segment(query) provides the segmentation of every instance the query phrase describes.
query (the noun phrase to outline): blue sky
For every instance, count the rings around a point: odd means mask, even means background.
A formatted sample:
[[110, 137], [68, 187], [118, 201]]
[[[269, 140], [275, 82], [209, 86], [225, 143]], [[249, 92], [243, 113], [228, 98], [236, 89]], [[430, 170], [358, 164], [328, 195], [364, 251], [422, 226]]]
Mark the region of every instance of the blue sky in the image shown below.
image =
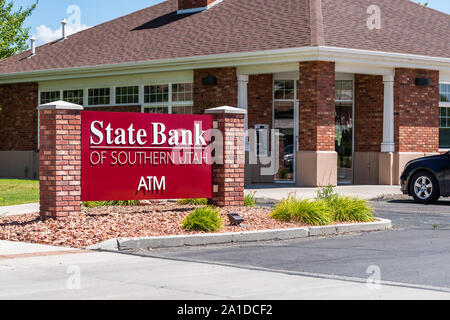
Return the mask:
[[[31, 27], [32, 34], [36, 35], [39, 44], [56, 39], [60, 34], [60, 23], [63, 18], [69, 19], [69, 33], [78, 31], [90, 26], [96, 25], [163, 1], [161, 0], [133, 0], [129, 1], [119, 0], [40, 0], [37, 8], [34, 13], [27, 21], [27, 26]], [[450, 14], [450, 0], [431, 0], [430, 7]], [[27, 6], [35, 2], [33, 0], [14, 0], [15, 6]], [[69, 7], [73, 5], [80, 7], [81, 20], [74, 19], [77, 10]], [[73, 9], [67, 13], [68, 8]]]

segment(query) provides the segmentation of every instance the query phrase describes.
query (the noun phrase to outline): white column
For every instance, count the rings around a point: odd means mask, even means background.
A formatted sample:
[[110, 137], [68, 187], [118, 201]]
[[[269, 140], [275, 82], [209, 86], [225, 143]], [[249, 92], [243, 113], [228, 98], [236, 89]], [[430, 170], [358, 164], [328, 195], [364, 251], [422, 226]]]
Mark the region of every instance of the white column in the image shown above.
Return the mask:
[[238, 83], [238, 108], [242, 109], [247, 111], [245, 117], [245, 127], [246, 137], [245, 150], [250, 152], [250, 148], [248, 134], [248, 86], [249, 76], [247, 75], [238, 75], [237, 79]]
[[384, 91], [384, 103], [383, 126], [383, 142], [381, 146], [381, 152], [395, 152], [394, 129], [394, 75], [383, 75]]

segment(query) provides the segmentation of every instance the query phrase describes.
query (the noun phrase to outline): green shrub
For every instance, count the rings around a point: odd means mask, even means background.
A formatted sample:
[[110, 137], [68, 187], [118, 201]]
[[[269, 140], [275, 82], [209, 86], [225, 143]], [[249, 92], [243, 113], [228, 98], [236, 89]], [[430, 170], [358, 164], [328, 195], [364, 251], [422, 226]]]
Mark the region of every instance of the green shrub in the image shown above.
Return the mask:
[[128, 200], [126, 201], [96, 201], [84, 202], [83, 205], [88, 208], [102, 207], [111, 206], [138, 206], [140, 205], [140, 201], [136, 200]]
[[182, 227], [187, 231], [198, 231], [211, 232], [218, 231], [223, 226], [223, 221], [221, 217], [218, 209], [213, 207], [204, 207], [195, 209], [192, 213], [187, 216], [182, 223]]
[[182, 200], [178, 200], [177, 203], [183, 205], [206, 205], [208, 204], [208, 200], [206, 199], [180, 199]]
[[333, 212], [333, 220], [339, 222], [372, 222], [375, 220], [374, 215], [374, 209], [370, 205], [368, 201], [361, 199], [346, 197], [340, 197], [338, 196], [328, 202]]
[[255, 198], [256, 191], [253, 191], [246, 195], [245, 194], [244, 201], [244, 206], [247, 207], [255, 207], [257, 206], [257, 202]]
[[283, 221], [300, 222], [311, 225], [329, 225], [332, 221], [332, 210], [326, 201], [322, 200], [299, 200], [292, 196], [282, 200], [271, 214], [272, 218]]

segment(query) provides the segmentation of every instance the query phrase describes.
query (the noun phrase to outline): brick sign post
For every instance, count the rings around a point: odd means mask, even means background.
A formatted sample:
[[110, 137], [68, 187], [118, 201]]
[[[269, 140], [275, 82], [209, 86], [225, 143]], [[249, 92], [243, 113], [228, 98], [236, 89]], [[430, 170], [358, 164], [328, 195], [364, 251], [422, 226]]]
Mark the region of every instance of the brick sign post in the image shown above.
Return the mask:
[[[39, 166], [40, 178], [40, 215], [46, 218], [58, 218], [80, 213], [83, 195], [88, 188], [90, 179], [94, 184], [100, 180], [94, 175], [85, 175], [87, 169], [100, 172], [104, 170], [135, 170], [140, 176], [146, 170], [165, 170], [164, 182], [167, 175], [167, 186], [161, 194], [148, 194], [151, 199], [164, 199], [173, 195], [190, 197], [202, 185], [209, 185], [209, 189], [199, 192], [206, 197], [211, 197], [210, 203], [220, 206], [242, 206], [244, 201], [245, 129], [245, 110], [229, 107], [222, 107], [208, 110], [204, 113], [214, 118], [214, 129], [218, 129], [218, 139], [215, 146], [218, 151], [218, 163], [213, 165], [211, 179], [211, 171], [205, 173], [205, 170], [211, 170], [211, 164], [201, 165], [196, 169], [186, 164], [163, 168], [160, 164], [149, 167], [140, 167], [134, 168], [131, 164], [119, 166], [106, 162], [103, 168], [89, 162], [85, 155], [89, 153], [90, 140], [98, 144], [97, 148], [109, 150], [115, 146], [103, 146], [90, 135], [94, 134], [97, 138], [102, 137], [100, 130], [101, 121], [92, 121], [92, 118], [108, 119], [113, 121], [117, 114], [111, 113], [82, 113], [84, 107], [59, 101], [39, 106], [40, 158]], [[140, 140], [154, 141], [156, 135], [158, 139], [162, 137], [163, 133], [161, 128], [171, 122], [195, 125], [197, 140], [209, 139], [207, 134], [203, 135], [198, 122], [201, 118], [193, 116], [169, 116], [155, 115], [147, 119], [138, 114], [125, 114], [114, 124], [120, 124], [124, 117], [129, 117], [133, 121], [124, 123], [130, 133], [136, 133], [140, 142], [147, 146], [142, 149], [171, 149], [171, 147], [147, 145]], [[119, 176], [118, 171], [116, 177], [120, 177], [121, 185], [125, 185], [131, 181], [130, 200], [144, 198], [139, 192], [137, 174]], [[187, 181], [179, 181], [186, 173], [199, 171], [197, 175], [189, 178], [189, 184], [195, 179], [207, 179], [203, 181], [199, 180], [191, 190], [179, 186]], [[113, 192], [111, 184], [105, 184], [103, 193], [99, 195], [93, 193], [87, 196], [115, 198], [118, 194]], [[153, 123], [153, 140], [141, 128], [157, 121], [167, 121]], [[107, 150], [103, 152], [101, 160], [108, 158]], [[85, 130], [86, 123], [95, 125]], [[177, 173], [175, 179], [170, 178], [173, 172]], [[92, 199], [96, 200], [124, 200], [122, 199]], [[176, 130], [170, 131], [174, 138]], [[119, 136], [118, 141], [126, 144]], [[171, 138], [168, 143], [176, 143]], [[125, 146], [128, 151], [133, 147]], [[116, 131], [125, 134], [125, 130]], [[120, 160], [116, 153], [116, 161]], [[81, 177], [89, 177], [83, 181]], [[205, 130], [208, 125], [205, 121]], [[115, 173], [109, 172], [108, 176]]]
[[213, 164], [213, 198], [209, 200], [211, 204], [221, 207], [230, 206], [242, 206], [244, 202], [245, 157], [245, 119], [246, 111], [242, 109], [225, 106], [206, 110], [205, 113], [214, 117], [214, 129], [218, 129], [223, 134], [223, 143], [217, 147], [222, 149], [222, 156], [216, 159], [219, 163]]
[[38, 107], [39, 113], [40, 150], [39, 155], [40, 191], [40, 216], [47, 217], [53, 218], [64, 217], [81, 212], [81, 116], [82, 106], [59, 101], [42, 105]]

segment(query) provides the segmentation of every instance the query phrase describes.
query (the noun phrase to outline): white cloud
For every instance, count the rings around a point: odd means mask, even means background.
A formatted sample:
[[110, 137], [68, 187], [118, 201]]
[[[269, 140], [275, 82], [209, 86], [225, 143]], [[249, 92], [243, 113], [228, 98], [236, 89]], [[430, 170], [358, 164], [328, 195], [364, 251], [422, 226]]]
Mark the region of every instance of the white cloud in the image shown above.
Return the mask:
[[[69, 36], [73, 34], [85, 30], [91, 27], [81, 24], [81, 8], [76, 5], [71, 5], [66, 8], [66, 13], [70, 15], [67, 20], [66, 31], [66, 35]], [[36, 39], [38, 45], [47, 43], [62, 38], [62, 27], [60, 27], [55, 30], [53, 30], [49, 27], [45, 25], [40, 25], [37, 29]]]
[[[45, 25], [40, 25], [37, 29], [36, 39], [38, 44], [43, 44], [59, 39], [61, 39], [62, 35], [62, 31], [61, 27], [55, 30], [53, 30], [49, 27]], [[90, 28], [89, 26], [83, 25], [77, 25], [67, 24], [66, 27], [66, 34], [69, 36], [73, 34], [84, 30]]]

